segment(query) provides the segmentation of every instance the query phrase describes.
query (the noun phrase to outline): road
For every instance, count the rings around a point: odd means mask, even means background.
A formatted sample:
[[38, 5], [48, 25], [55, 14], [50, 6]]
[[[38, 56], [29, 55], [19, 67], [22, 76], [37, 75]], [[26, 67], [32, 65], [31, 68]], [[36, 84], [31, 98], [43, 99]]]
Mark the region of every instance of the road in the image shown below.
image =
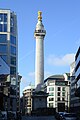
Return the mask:
[[23, 115], [22, 120], [56, 120], [54, 116], [37, 116], [39, 117], [34, 116], [30, 117], [28, 116], [24, 116]]

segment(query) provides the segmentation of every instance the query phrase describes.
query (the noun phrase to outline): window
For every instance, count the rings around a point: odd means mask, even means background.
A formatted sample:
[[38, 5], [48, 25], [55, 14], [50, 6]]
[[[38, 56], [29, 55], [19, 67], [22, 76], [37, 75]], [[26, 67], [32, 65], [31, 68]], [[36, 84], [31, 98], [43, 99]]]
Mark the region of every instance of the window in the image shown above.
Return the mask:
[[14, 33], [14, 17], [11, 13], [10, 25], [11, 27], [10, 28], [10, 32], [13, 33]]
[[50, 91], [54, 91], [54, 87], [50, 87], [49, 90]]
[[3, 20], [3, 15], [4, 14], [0, 13], [0, 22], [4, 21]]
[[60, 92], [59, 93], [58, 91], [57, 96], [60, 96]]
[[12, 46], [11, 47], [11, 54], [17, 55], [16, 54], [16, 47]]
[[7, 24], [4, 24], [4, 30], [2, 31], [7, 32]]
[[1, 21], [0, 26], [0, 32], [7, 32], [7, 14], [5, 14], [1, 13], [0, 16], [0, 23]]
[[0, 22], [7, 22], [7, 14], [1, 13], [0, 14]]
[[4, 14], [4, 22], [7, 22], [7, 14]]
[[62, 92], [62, 96], [65, 96], [65, 92]]
[[0, 32], [7, 32], [7, 24], [0, 24]]
[[52, 108], [53, 108], [53, 103], [49, 103], [49, 107]]
[[10, 26], [14, 26], [14, 18], [11, 14], [10, 25]]
[[10, 67], [10, 74], [16, 74], [16, 67]]
[[1, 56], [7, 63], [7, 55], [1, 55]]
[[16, 57], [11, 56], [11, 63], [12, 65], [16, 65]]
[[61, 89], [60, 87], [57, 88], [59, 92]]
[[48, 94], [50, 95], [48, 96], [54, 96], [54, 93], [52, 92]]
[[0, 34], [0, 43], [4, 43], [7, 42], [7, 34]]
[[7, 53], [7, 45], [0, 45], [0, 53]]
[[54, 101], [54, 98], [49, 98], [49, 101]]
[[62, 101], [65, 101], [65, 98], [62, 98]]
[[11, 35], [10, 38], [10, 40], [11, 44], [17, 45], [16, 44], [16, 37], [15, 37]]
[[1, 27], [3, 27], [1, 23], [0, 25], [0, 32], [4, 31], [3, 30], [3, 28]]
[[59, 98], [58, 96], [57, 101], [60, 101], [60, 97]]
[[[61, 86], [64, 86], [68, 84], [68, 81], [57, 81], [56, 80], [55, 85]], [[63, 80], [64, 80], [64, 79], [63, 78]]]
[[[77, 81], [77, 90], [80, 86], [80, 79]], [[80, 78], [80, 74], [79, 73], [79, 78]]]
[[64, 88], [63, 86], [62, 91], [65, 91], [65, 87]]

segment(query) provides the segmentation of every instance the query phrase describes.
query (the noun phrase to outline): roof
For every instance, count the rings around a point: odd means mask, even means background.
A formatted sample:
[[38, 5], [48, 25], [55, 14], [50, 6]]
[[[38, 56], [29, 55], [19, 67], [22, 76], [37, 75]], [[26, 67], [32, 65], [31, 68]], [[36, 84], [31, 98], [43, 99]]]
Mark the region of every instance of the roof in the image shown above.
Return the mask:
[[43, 91], [34, 91], [32, 95], [32, 97], [39, 96], [44, 96], [42, 97], [48, 96], [48, 93], [47, 93]]
[[50, 76], [46, 79], [43, 81], [45, 82], [49, 80], [64, 80], [64, 75], [54, 75]]
[[23, 93], [25, 90], [31, 89], [33, 89], [36, 88], [32, 85], [30, 85], [26, 87], [23, 89]]

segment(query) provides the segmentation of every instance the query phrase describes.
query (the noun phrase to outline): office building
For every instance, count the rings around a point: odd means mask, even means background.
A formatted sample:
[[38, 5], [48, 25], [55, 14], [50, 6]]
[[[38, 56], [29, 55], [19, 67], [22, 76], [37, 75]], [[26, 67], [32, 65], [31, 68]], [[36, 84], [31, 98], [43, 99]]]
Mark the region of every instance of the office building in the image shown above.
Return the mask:
[[79, 47], [76, 54], [75, 59], [75, 71], [76, 83], [76, 96], [79, 96], [80, 98], [80, 45]]
[[54, 108], [56, 108], [56, 111], [61, 112], [62, 111], [66, 111], [64, 110], [69, 111], [69, 106], [70, 100], [69, 102], [70, 98], [70, 74], [68, 73], [63, 74], [65, 75], [55, 75], [51, 76], [46, 79], [45, 78], [44, 85], [44, 91], [50, 94], [48, 95], [47, 100], [47, 107]]
[[80, 45], [76, 53], [75, 58], [75, 82], [76, 86], [75, 95], [77, 98], [77, 100], [75, 100], [76, 104], [75, 109], [76, 112], [79, 112], [80, 108]]
[[70, 88], [70, 111], [73, 112], [77, 112], [78, 108], [77, 110], [77, 106], [79, 103], [79, 97], [77, 97], [75, 93], [76, 91], [76, 85], [75, 72], [75, 62], [73, 62], [70, 66], [70, 79], [71, 83]]
[[0, 110], [3, 111], [7, 111], [9, 106], [8, 105], [8, 101], [10, 100], [9, 95], [10, 93], [9, 88], [8, 84], [9, 86], [9, 78], [8, 80], [10, 73], [10, 68], [7, 64], [3, 59], [3, 58], [0, 57]]
[[17, 31], [17, 18], [16, 13], [8, 9], [0, 9], [0, 56], [3, 58], [10, 68], [10, 86], [9, 84], [10, 88], [10, 97], [9, 95], [10, 99], [9, 103], [10, 105], [9, 104], [10, 108], [9, 106], [8, 111], [15, 111], [15, 112], [20, 108], [15, 107], [17, 106], [16, 100], [17, 102], [19, 98], [17, 98], [17, 92], [18, 76], [18, 46]]
[[31, 95], [32, 97], [32, 93], [35, 89], [33, 88], [35, 87], [31, 85], [26, 87], [25, 87], [23, 91], [23, 108], [25, 109], [22, 109], [23, 114], [26, 115], [31, 115], [32, 107], [32, 99]]

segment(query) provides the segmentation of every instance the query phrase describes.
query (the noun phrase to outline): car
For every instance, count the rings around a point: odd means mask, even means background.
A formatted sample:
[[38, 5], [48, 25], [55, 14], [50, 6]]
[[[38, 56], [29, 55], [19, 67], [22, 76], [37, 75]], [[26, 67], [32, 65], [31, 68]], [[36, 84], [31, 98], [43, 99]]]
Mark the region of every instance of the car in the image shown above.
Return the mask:
[[64, 113], [60, 118], [60, 120], [78, 120], [78, 118], [76, 114], [74, 113]]
[[66, 112], [57, 112], [55, 116], [56, 119], [59, 120], [60, 120], [60, 117]]

